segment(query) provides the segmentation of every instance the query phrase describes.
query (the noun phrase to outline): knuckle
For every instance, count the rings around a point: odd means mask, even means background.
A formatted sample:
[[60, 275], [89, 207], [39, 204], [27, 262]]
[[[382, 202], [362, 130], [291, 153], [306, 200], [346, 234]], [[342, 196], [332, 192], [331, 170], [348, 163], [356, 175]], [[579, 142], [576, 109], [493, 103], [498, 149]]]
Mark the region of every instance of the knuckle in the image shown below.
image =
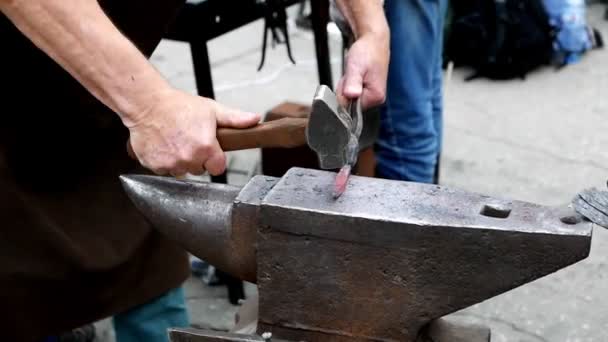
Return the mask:
[[212, 155], [214, 148], [213, 144], [212, 144], [208, 142], [202, 142], [198, 147], [198, 153], [206, 157], [210, 157]]
[[370, 92], [368, 100], [372, 106], [383, 104], [386, 100], [386, 96], [385, 92], [377, 90]]
[[215, 175], [221, 174], [224, 171], [225, 167], [225, 155], [221, 154], [213, 157], [214, 158], [209, 159], [205, 165], [206, 169], [208, 170], [210, 174]]
[[212, 167], [210, 166], [207, 170], [211, 175], [216, 176], [221, 175], [223, 171], [220, 168], [216, 167]]
[[178, 153], [178, 157], [176, 161], [176, 163], [188, 163], [192, 162], [194, 158], [194, 154], [191, 151], [184, 149]]
[[189, 173], [193, 175], [200, 175], [204, 174], [204, 168], [200, 166], [196, 165], [191, 165], [188, 170], [188, 174]]

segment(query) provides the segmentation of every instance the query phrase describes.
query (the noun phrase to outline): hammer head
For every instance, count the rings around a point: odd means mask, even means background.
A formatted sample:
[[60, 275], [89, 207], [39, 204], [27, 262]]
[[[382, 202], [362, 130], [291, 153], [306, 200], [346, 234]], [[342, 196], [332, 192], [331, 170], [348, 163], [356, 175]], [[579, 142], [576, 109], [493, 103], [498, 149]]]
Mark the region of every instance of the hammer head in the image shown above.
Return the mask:
[[[336, 94], [328, 87], [320, 84], [313, 99], [312, 110], [306, 131], [307, 142], [310, 148], [316, 152], [322, 169], [338, 169], [353, 161], [353, 150], [357, 152], [372, 145], [376, 138], [380, 121], [379, 112], [368, 112], [363, 115], [362, 122], [353, 119], [352, 114], [339, 104]], [[361, 111], [361, 107], [354, 107], [354, 110]]]

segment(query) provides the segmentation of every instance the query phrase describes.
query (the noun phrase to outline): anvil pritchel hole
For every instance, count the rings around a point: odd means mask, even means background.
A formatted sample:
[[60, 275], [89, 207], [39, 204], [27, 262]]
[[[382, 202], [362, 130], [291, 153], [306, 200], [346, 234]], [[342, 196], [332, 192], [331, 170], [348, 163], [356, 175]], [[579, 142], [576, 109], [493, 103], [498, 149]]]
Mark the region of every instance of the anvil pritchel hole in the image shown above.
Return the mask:
[[480, 212], [481, 215], [489, 217], [496, 218], [504, 219], [508, 218], [511, 212], [511, 208], [508, 208], [504, 206], [491, 204], [487, 204], [485, 205], [484, 205]]

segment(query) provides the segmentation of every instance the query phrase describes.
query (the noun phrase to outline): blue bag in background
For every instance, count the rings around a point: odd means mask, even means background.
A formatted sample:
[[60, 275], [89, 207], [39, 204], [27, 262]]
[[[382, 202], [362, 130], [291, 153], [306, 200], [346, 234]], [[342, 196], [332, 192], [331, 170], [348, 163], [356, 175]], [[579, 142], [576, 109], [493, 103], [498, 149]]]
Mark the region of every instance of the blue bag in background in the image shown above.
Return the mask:
[[589, 50], [602, 47], [603, 43], [601, 36], [598, 31], [593, 29], [587, 25], [586, 16], [586, 4], [584, 0], [543, 0], [543, 2], [550, 20], [550, 25], [555, 28], [554, 47], [554, 58], [556, 63], [562, 66], [578, 62], [583, 54]]

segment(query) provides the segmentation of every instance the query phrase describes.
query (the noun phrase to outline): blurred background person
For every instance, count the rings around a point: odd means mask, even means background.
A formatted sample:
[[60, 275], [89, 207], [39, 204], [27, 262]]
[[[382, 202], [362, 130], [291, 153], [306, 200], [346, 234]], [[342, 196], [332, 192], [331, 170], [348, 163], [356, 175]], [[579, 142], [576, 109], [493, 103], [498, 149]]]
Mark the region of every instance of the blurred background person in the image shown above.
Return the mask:
[[448, 0], [385, 0], [385, 10], [391, 33], [390, 46], [391, 51], [387, 87], [387, 98], [382, 110], [382, 117], [380, 133], [376, 146], [377, 176], [383, 178], [429, 183], [435, 182], [438, 175], [438, 162], [441, 149], [442, 137], [442, 62], [444, 21]]

